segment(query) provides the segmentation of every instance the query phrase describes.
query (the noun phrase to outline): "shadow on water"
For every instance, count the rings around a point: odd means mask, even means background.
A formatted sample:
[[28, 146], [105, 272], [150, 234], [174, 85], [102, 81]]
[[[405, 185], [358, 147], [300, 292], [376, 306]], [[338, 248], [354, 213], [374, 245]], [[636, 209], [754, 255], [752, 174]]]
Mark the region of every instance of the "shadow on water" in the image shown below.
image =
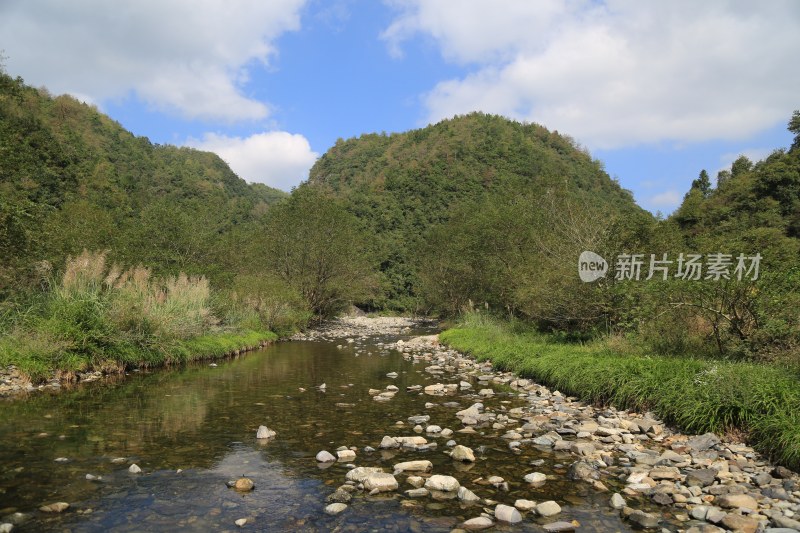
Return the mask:
[[[54, 395], [0, 403], [0, 520], [18, 510], [28, 516], [18, 530], [124, 531], [235, 530], [234, 520], [247, 517], [255, 530], [360, 530], [378, 528], [388, 530], [448, 531], [462, 520], [480, 515], [481, 507], [466, 507], [457, 501], [407, 500], [399, 493], [382, 497], [356, 496], [347, 512], [334, 518], [324, 514], [325, 498], [343, 483], [347, 467], [337, 464], [321, 470], [313, 457], [322, 448], [332, 452], [339, 446], [358, 446], [356, 465], [381, 466], [390, 472], [395, 462], [424, 458], [434, 462], [434, 472], [453, 475], [481, 496], [512, 504], [516, 498], [558, 500], [565, 509], [564, 516], [582, 521], [584, 531], [629, 530], [607, 506], [608, 495], [568, 481], [549, 481], [545, 487], [533, 488], [522, 482], [522, 475], [535, 469], [527, 464], [537, 458], [546, 462], [535, 470], [559, 474], [570, 458], [531, 448], [514, 456], [497, 433], [455, 436], [458, 442], [484, 451], [479, 461], [472, 465], [454, 464], [442, 451], [447, 438], [438, 438], [439, 449], [427, 452], [401, 451], [365, 453], [363, 447], [376, 447], [384, 435], [412, 435], [411, 427], [397, 428], [395, 422], [417, 414], [431, 414], [431, 424], [460, 429], [454, 412], [477, 401], [475, 394], [437, 397], [405, 392], [405, 386], [438, 381], [417, 365], [375, 344], [388, 338], [374, 338], [339, 349], [330, 342], [286, 342], [228, 361], [132, 375], [120, 383], [94, 383]], [[257, 488], [245, 495], [225, 487], [226, 480], [250, 476]], [[381, 389], [394, 383], [401, 391], [389, 402], [375, 402], [367, 391], [371, 388]], [[509, 408], [522, 404], [511, 392], [501, 392], [483, 403]], [[68, 501], [72, 508], [61, 515], [39, 513], [38, 506], [57, 501]], [[475, 480], [498, 474], [510, 482], [508, 493]], [[277, 431], [277, 438], [262, 446], [254, 437], [261, 423]], [[542, 530], [532, 518], [513, 529]], [[142, 468], [143, 474], [130, 474], [127, 469], [134, 462]], [[100, 481], [86, 480], [86, 474], [103, 477]], [[400, 475], [401, 490], [411, 488]], [[388, 372], [399, 372], [397, 379], [385, 377]], [[325, 393], [315, 388], [325, 382]]]

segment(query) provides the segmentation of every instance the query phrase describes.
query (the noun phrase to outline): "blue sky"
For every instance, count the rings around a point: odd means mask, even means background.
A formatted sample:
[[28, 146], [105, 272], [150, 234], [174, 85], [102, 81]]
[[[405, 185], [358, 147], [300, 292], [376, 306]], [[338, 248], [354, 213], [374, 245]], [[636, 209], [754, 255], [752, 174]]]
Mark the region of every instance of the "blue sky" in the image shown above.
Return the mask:
[[800, 44], [800, 3], [793, 0], [750, 1], [528, 0], [481, 1], [477, 0], [241, 0], [229, 2], [206, 0], [141, 0], [124, 4], [90, 0], [6, 0], [0, 4], [0, 50], [4, 51], [7, 72], [57, 93], [68, 93], [94, 104], [137, 135], [145, 135], [154, 142], [193, 146], [218, 152], [240, 176], [288, 190], [305, 178], [312, 162], [337, 140], [366, 133], [407, 131], [458, 114], [478, 110], [538, 123], [569, 135], [605, 163], [605, 168], [649, 210], [670, 213], [703, 167], [713, 176], [741, 153], [758, 160], [792, 140], [785, 127], [793, 110], [800, 107], [800, 70], [794, 67]]

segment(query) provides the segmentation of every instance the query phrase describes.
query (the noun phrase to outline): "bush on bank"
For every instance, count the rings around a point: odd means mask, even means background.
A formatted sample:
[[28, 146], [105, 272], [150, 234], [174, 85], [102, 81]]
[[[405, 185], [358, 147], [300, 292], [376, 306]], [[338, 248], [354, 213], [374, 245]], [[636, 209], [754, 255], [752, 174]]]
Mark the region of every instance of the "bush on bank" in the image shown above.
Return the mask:
[[621, 409], [651, 410], [666, 421], [688, 432], [723, 432], [735, 429], [745, 431], [754, 446], [777, 462], [794, 469], [800, 468], [800, 380], [791, 370], [776, 366], [683, 357], [654, 356], [635, 349], [620, 349], [608, 340], [579, 344], [569, 344], [541, 334], [515, 330], [508, 324], [472, 314], [457, 327], [444, 332], [439, 336], [443, 342], [480, 360], [490, 360], [498, 369], [509, 370], [590, 402], [613, 405]]
[[[210, 357], [219, 357], [244, 348], [252, 348], [277, 337], [273, 333], [226, 323], [217, 318], [212, 303], [212, 294], [207, 278], [183, 275], [164, 279], [153, 278], [148, 269], [140, 267], [124, 269], [116, 265], [107, 266], [105, 252], [85, 252], [68, 260], [60, 279], [49, 281], [49, 287], [0, 340], [0, 366], [15, 365], [35, 382], [44, 379], [54, 372], [65, 374], [89, 370], [120, 370], [131, 367], [163, 365]], [[258, 321], [249, 320], [248, 326], [258, 325]]]

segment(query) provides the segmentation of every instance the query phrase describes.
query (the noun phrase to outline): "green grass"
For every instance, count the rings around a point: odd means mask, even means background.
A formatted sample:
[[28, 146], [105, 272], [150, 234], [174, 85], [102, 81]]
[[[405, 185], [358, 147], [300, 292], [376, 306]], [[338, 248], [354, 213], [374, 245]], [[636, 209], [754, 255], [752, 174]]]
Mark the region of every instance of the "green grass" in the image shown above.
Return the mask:
[[796, 470], [800, 467], [800, 380], [791, 372], [779, 367], [747, 363], [649, 355], [625, 345], [620, 349], [611, 341], [596, 341], [585, 344], [568, 344], [544, 335], [522, 331], [511, 325], [472, 316], [457, 327], [443, 332], [440, 337], [443, 342], [482, 361], [489, 360], [499, 369], [512, 371], [589, 402], [613, 405], [621, 409], [651, 410], [667, 422], [691, 433], [715, 432], [719, 433], [734, 429], [744, 431], [755, 448], [778, 462]]

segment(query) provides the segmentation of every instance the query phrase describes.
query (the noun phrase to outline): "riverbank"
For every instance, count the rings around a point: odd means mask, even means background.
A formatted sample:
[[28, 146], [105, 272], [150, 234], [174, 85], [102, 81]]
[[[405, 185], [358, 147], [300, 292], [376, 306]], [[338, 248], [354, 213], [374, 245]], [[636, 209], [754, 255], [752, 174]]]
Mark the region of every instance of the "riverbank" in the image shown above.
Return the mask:
[[800, 380], [790, 372], [777, 367], [745, 363], [621, 353], [601, 342], [584, 345], [559, 343], [539, 334], [511, 332], [505, 324], [489, 320], [472, 320], [468, 325], [448, 330], [441, 335], [442, 341], [483, 361], [490, 361], [498, 368], [514, 372], [595, 404], [612, 405], [621, 409], [652, 410], [669, 423], [689, 432], [738, 433], [776, 462], [797, 470], [800, 466]]
[[55, 358], [39, 359], [36, 353], [19, 353], [8, 349], [0, 353], [0, 397], [14, 397], [38, 391], [55, 391], [80, 383], [87, 383], [143, 367], [151, 368], [202, 360], [222, 359], [257, 349], [277, 340], [277, 335], [271, 332], [241, 331], [213, 333], [185, 340], [176, 341], [165, 347], [148, 349], [124, 350], [121, 345], [116, 353], [112, 348], [102, 359], [83, 358], [70, 361], [69, 366], [59, 366], [64, 362]]

